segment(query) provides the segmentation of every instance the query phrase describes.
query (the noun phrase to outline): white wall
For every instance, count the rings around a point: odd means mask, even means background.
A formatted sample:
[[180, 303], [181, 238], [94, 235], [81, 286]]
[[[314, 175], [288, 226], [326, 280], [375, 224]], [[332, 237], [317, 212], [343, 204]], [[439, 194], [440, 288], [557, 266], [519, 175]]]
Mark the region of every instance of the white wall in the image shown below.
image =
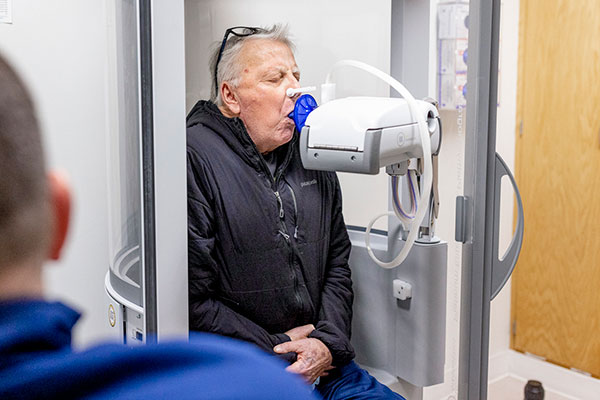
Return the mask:
[[104, 305], [103, 279], [108, 267], [105, 117], [105, 62], [106, 50], [105, 1], [64, 0], [60, 1], [34, 0], [13, 1], [13, 24], [0, 24], [0, 51], [16, 68], [28, 85], [35, 100], [44, 135], [50, 168], [62, 168], [70, 177], [74, 198], [71, 228], [61, 262], [50, 264], [46, 271], [45, 280], [48, 296], [75, 306], [85, 314], [77, 326], [75, 341], [79, 344], [86, 343], [106, 334], [108, 330], [106, 311]]

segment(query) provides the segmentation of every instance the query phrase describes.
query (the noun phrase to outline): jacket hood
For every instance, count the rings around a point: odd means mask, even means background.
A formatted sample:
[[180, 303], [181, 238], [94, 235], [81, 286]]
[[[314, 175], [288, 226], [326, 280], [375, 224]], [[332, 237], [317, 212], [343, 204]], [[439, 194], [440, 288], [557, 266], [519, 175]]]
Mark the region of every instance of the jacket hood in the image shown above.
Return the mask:
[[254, 143], [251, 139], [247, 131], [243, 122], [240, 118], [229, 118], [223, 115], [217, 105], [210, 101], [199, 100], [189, 113], [186, 119], [186, 126], [188, 129], [196, 125], [201, 125], [208, 128], [219, 136], [240, 156], [253, 164], [260, 162], [260, 155]]
[[243, 143], [253, 144], [241, 119], [236, 117], [234, 118], [229, 118], [223, 115], [217, 105], [210, 101], [200, 100], [194, 106], [186, 118], [186, 127], [189, 128], [195, 125], [201, 124], [220, 134], [223, 138], [227, 138], [231, 136], [228, 131], [231, 131], [237, 139]]

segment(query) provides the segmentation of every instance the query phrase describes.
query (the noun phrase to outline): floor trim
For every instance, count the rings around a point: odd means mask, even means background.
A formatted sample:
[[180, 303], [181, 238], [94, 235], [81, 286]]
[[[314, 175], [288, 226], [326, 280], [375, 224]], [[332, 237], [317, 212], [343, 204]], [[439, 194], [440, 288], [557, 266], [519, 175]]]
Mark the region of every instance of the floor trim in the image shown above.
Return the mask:
[[493, 383], [507, 376], [511, 376], [525, 382], [529, 379], [535, 379], [541, 381], [546, 392], [551, 392], [569, 399], [597, 399], [600, 392], [600, 380], [588, 376], [521, 353], [511, 350], [507, 350], [490, 357], [489, 365], [489, 382]]

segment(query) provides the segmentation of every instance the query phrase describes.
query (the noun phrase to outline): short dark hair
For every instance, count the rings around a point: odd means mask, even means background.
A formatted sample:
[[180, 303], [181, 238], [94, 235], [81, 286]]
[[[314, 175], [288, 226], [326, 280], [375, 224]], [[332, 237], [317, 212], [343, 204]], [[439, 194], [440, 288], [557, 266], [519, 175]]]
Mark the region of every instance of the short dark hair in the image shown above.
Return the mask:
[[48, 250], [50, 218], [44, 155], [39, 127], [32, 101], [24, 85], [10, 65], [0, 56], [0, 269], [26, 260], [31, 257], [41, 255]]

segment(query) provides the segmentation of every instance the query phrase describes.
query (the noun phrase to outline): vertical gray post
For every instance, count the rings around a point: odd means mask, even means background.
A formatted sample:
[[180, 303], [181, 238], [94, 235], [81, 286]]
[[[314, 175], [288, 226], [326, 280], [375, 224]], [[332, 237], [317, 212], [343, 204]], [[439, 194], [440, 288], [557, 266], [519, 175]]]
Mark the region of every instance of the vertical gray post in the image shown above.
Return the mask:
[[141, 137], [142, 148], [143, 214], [143, 282], [143, 299], [145, 322], [144, 327], [146, 342], [151, 343], [156, 342], [157, 332], [156, 270], [155, 199], [154, 128], [152, 71], [152, 10], [151, 0], [139, 0], [140, 28], [139, 36], [140, 44], [141, 109], [141, 126], [142, 130]]
[[491, 291], [492, 246], [496, 127], [498, 49], [500, 8], [500, 0], [474, 0], [470, 2], [469, 19], [468, 65], [467, 80], [467, 113], [465, 155], [465, 182], [464, 195], [467, 199], [466, 226], [466, 239], [463, 247], [461, 301], [460, 353], [459, 370], [459, 398], [483, 400], [487, 398], [489, 338], [489, 322]]
[[173, 336], [188, 337], [187, 266], [187, 236], [185, 102], [184, 0], [140, 0], [142, 77], [144, 209], [144, 307], [146, 336], [148, 342], [159, 341]]
[[[431, 2], [414, 0], [392, 0], [391, 8], [391, 35], [390, 74], [403, 83], [415, 98], [426, 98], [432, 91], [429, 85], [429, 69], [424, 67], [435, 61], [430, 60], [429, 50], [430, 46], [430, 24]], [[396, 255], [399, 251], [400, 222], [396, 216], [388, 218], [388, 253]], [[406, 381], [400, 379], [392, 388], [412, 400], [423, 400], [423, 388], [413, 385]], [[388, 210], [393, 211], [391, 185], [388, 184]], [[390, 89], [390, 97], [400, 97], [396, 90]], [[388, 182], [392, 181], [388, 177]]]
[[159, 341], [175, 336], [188, 337], [188, 319], [187, 238], [187, 196], [185, 106], [185, 69], [184, 0], [152, 0], [152, 13], [153, 95], [154, 135], [156, 252], [156, 295], [157, 333]]
[[[430, 25], [431, 5], [430, 1], [408, 0], [393, 0], [391, 6], [391, 34], [390, 75], [400, 81], [418, 100], [427, 97], [434, 91], [430, 86], [428, 66], [436, 60], [431, 60], [429, 52], [431, 39], [430, 34]], [[397, 217], [388, 217], [388, 250], [398, 252], [398, 241], [401, 226]], [[391, 191], [391, 179], [388, 179], [388, 211], [393, 211], [393, 195]], [[395, 90], [390, 88], [390, 97], [401, 97]]]
[[[434, 91], [429, 86], [430, 82], [429, 78], [430, 72], [428, 66], [436, 60], [430, 60], [430, 25], [431, 5], [429, 1], [409, 0], [393, 0], [391, 4], [391, 44], [390, 74], [404, 84], [415, 98], [421, 99], [430, 95]], [[400, 97], [394, 90], [390, 90], [390, 97]]]

